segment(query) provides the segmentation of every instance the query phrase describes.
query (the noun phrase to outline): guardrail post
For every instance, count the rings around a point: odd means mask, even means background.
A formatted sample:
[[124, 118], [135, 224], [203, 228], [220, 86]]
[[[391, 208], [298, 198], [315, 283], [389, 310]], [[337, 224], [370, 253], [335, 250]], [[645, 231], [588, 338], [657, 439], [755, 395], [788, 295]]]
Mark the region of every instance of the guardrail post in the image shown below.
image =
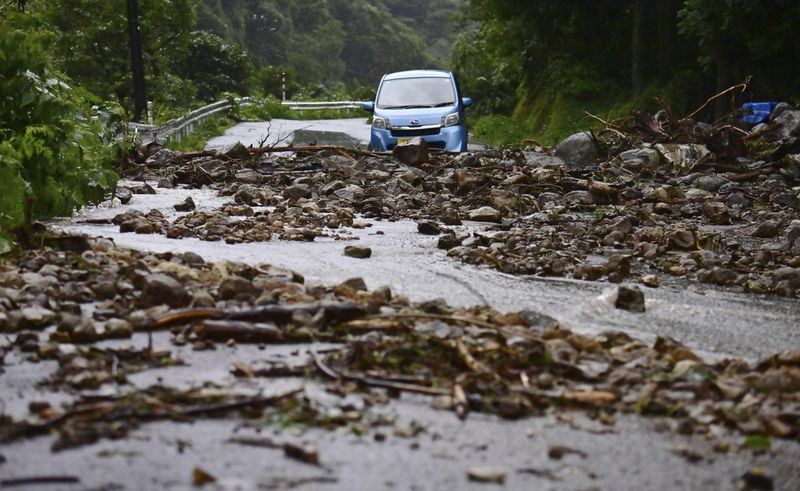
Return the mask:
[[153, 125], [154, 123], [153, 106], [153, 102], [151, 101], [147, 101], [146, 108], [147, 106], [147, 120], [149, 125]]
[[284, 102], [286, 101], [286, 73], [282, 71], [281, 76], [281, 101]]

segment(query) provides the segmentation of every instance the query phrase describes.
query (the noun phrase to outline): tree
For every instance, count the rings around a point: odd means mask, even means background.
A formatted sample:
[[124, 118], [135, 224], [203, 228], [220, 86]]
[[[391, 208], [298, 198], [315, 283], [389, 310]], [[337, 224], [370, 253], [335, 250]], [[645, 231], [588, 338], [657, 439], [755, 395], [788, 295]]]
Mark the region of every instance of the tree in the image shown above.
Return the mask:
[[139, 11], [138, 0], [127, 0], [128, 41], [131, 60], [131, 72], [132, 77], [134, 106], [133, 117], [133, 121], [141, 121], [142, 115], [146, 113], [147, 107], [145, 83], [143, 58], [142, 57], [142, 45], [139, 24]]

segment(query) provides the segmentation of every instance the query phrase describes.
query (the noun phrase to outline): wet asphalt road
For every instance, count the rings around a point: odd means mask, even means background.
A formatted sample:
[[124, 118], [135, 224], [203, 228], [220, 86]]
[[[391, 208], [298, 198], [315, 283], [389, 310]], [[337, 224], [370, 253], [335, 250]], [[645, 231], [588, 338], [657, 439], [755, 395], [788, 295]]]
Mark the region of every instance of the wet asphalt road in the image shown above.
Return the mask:
[[[256, 431], [235, 418], [179, 423], [165, 422], [146, 424], [125, 440], [111, 440], [55, 454], [49, 452], [50, 438], [37, 438], [0, 448], [7, 462], [0, 466], [2, 478], [48, 474], [80, 475], [82, 484], [57, 489], [193, 489], [190, 472], [198, 465], [219, 479], [205, 489], [461, 490], [470, 489], [736, 490], [741, 474], [756, 465], [775, 478], [775, 489], [800, 490], [800, 444], [773, 439], [772, 451], [716, 453], [702, 436], [685, 437], [668, 430], [671, 421], [620, 415], [615, 426], [606, 428], [578, 413], [564, 413], [564, 419], [536, 418], [510, 421], [474, 414], [462, 422], [450, 412], [433, 410], [428, 398], [405, 395], [379, 410], [396, 419], [394, 428], [421, 425], [426, 430], [413, 438], [383, 427], [363, 435], [295, 427], [263, 427], [261, 431], [277, 438], [316, 444], [323, 465], [315, 467], [285, 458], [280, 450], [243, 447], [225, 442], [233, 435], [249, 435]], [[553, 316], [581, 333], [620, 328], [648, 341], [658, 335], [670, 335], [709, 356], [739, 356], [755, 358], [800, 345], [800, 301], [667, 285], [646, 291], [647, 313], [634, 314], [614, 309], [607, 293], [611, 284], [555, 279], [516, 277], [451, 261], [436, 246], [436, 239], [417, 234], [414, 222], [372, 222], [372, 227], [352, 231], [360, 240], [356, 243], [373, 248], [373, 257], [364, 261], [343, 256], [343, 248], [353, 242], [322, 239], [311, 243], [277, 242], [232, 245], [188, 239], [173, 240], [153, 235], [120, 234], [115, 226], [79, 224], [83, 219], [111, 217], [129, 208], [160, 209], [171, 219], [177, 214], [171, 207], [190, 194], [203, 210], [216, 208], [226, 200], [207, 190], [159, 190], [155, 196], [135, 196], [129, 205], [109, 204], [85, 210], [75, 219], [56, 224], [66, 230], [113, 238], [117, 244], [152, 251], [195, 251], [207, 259], [276, 264], [300, 271], [309, 282], [332, 283], [361, 275], [371, 289], [385, 284], [417, 301], [440, 297], [455, 305], [489, 304], [502, 311], [537, 310]], [[307, 361], [306, 347], [238, 345], [205, 352], [170, 345], [167, 332], [154, 337], [156, 346], [172, 350], [189, 362], [189, 366], [150, 371], [131, 377], [138, 388], [158, 383], [186, 387], [211, 380], [238, 390], [281, 391], [301, 384], [314, 396], [327, 397], [317, 383], [299, 378], [240, 380], [228, 372], [236, 361], [252, 364], [274, 359]], [[55, 368], [51, 361], [33, 367], [9, 356], [0, 384], [10, 415], [24, 416], [29, 400], [71, 398], [68, 394], [47, 394], [34, 385]], [[235, 127], [225, 139], [213, 139], [208, 145], [223, 146], [237, 139], [248, 145], [265, 134], [264, 123], [246, 123]], [[468, 482], [467, 469], [479, 465], [499, 465], [506, 473], [505, 485]], [[547, 457], [551, 445], [564, 445], [581, 452], [557, 460]], [[689, 463], [675, 451], [686, 446], [704, 457], [699, 463]], [[326, 121], [318, 131], [347, 128]], [[131, 342], [143, 348], [148, 339], [140, 333]], [[387, 435], [384, 441], [375, 440], [376, 431]]]

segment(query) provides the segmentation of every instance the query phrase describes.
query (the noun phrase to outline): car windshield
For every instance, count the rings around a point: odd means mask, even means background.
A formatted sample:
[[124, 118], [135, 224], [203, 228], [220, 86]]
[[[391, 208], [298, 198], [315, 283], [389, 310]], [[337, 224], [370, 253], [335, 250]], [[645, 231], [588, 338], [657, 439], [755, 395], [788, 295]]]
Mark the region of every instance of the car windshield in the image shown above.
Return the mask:
[[454, 91], [450, 78], [436, 77], [428, 77], [424, 78], [409, 78], [384, 81], [377, 102], [377, 107], [383, 109], [405, 109], [418, 108], [441, 107], [449, 106], [455, 103]]

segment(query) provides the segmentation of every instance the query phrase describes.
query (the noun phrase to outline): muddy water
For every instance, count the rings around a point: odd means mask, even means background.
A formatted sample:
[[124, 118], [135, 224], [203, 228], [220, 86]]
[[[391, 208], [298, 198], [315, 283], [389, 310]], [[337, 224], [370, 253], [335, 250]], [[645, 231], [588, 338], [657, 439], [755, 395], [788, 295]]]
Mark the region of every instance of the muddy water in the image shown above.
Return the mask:
[[[355, 276], [363, 277], [371, 289], [388, 284], [394, 291], [419, 301], [441, 298], [454, 305], [489, 304], [502, 311], [536, 310], [555, 317], [572, 329], [583, 332], [596, 332], [608, 329], [622, 329], [648, 341], [658, 335], [670, 336], [706, 353], [753, 358], [800, 346], [800, 331], [796, 330], [800, 317], [800, 303], [796, 300], [723, 292], [695, 287], [669, 286], [646, 290], [647, 313], [635, 314], [613, 308], [610, 283], [514, 276], [454, 262], [436, 247], [436, 238], [417, 233], [413, 221], [368, 221], [371, 227], [351, 231], [359, 240], [347, 241], [319, 238], [312, 242], [276, 241], [233, 245], [192, 239], [173, 240], [162, 236], [119, 233], [117, 226], [85, 224], [86, 220], [109, 218], [128, 209], [158, 209], [172, 220], [180, 215], [171, 206], [191, 195], [201, 210], [213, 210], [228, 201], [210, 190], [157, 189], [157, 195], [135, 195], [130, 204], [107, 203], [98, 208], [87, 208], [74, 218], [56, 224], [67, 231], [112, 238], [118, 245], [157, 252], [195, 252], [211, 261], [223, 260], [280, 265], [300, 272], [311, 282], [333, 284]], [[344, 246], [354, 244], [372, 247], [373, 255], [368, 260], [343, 256]]]

